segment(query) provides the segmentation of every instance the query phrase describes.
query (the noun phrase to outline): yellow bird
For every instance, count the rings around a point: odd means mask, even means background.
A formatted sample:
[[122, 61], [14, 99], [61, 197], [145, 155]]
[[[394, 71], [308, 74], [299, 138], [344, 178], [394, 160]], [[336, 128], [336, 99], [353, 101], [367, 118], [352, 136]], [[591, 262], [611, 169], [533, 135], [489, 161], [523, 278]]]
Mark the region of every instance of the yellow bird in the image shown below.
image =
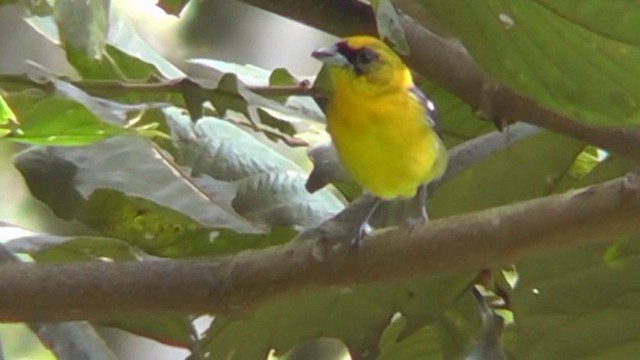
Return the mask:
[[382, 200], [414, 197], [419, 188], [423, 207], [426, 200], [426, 184], [440, 177], [445, 171], [447, 164], [447, 151], [435, 129], [435, 107], [414, 84], [410, 71], [397, 54], [381, 41], [370, 36], [354, 36], [342, 40], [329, 47], [315, 50], [311, 55], [328, 66], [334, 90], [326, 107], [327, 127], [341, 162], [347, 171], [363, 188], [379, 198], [363, 221], [354, 240], [356, 246], [363, 236], [369, 219]]

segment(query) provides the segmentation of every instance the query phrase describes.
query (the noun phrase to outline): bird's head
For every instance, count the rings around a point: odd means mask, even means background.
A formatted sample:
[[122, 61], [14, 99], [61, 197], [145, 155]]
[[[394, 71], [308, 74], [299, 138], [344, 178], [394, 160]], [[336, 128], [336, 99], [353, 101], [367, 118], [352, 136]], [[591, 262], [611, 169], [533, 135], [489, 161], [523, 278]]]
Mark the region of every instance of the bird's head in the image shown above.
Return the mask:
[[311, 55], [329, 67], [335, 87], [352, 90], [383, 91], [397, 87], [410, 88], [413, 84], [410, 72], [398, 55], [383, 42], [373, 37], [365, 36], [355, 36], [340, 40], [332, 46], [315, 50]]

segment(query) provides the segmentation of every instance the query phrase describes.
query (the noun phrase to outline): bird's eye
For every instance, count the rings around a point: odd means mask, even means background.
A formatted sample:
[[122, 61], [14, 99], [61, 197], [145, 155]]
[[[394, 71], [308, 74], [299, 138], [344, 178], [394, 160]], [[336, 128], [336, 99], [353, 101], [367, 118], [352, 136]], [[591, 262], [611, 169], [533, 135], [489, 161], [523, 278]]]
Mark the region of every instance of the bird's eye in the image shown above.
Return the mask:
[[357, 52], [356, 56], [355, 63], [359, 65], [367, 65], [377, 59], [377, 57], [376, 53], [370, 50], [365, 48]]

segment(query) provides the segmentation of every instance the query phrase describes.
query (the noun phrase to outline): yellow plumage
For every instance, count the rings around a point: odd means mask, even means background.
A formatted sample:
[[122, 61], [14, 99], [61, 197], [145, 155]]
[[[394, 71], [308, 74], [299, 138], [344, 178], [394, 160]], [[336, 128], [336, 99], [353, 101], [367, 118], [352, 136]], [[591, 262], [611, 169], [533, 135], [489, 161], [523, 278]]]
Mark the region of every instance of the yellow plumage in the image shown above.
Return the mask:
[[435, 124], [427, 107], [428, 102], [414, 86], [410, 72], [399, 57], [381, 41], [371, 37], [359, 36], [345, 39], [328, 48], [316, 50], [313, 56], [329, 65], [334, 90], [326, 109], [328, 129], [342, 164], [354, 179], [364, 188], [382, 199], [414, 196], [419, 185], [428, 183], [442, 175], [447, 165], [447, 150], [433, 128]]

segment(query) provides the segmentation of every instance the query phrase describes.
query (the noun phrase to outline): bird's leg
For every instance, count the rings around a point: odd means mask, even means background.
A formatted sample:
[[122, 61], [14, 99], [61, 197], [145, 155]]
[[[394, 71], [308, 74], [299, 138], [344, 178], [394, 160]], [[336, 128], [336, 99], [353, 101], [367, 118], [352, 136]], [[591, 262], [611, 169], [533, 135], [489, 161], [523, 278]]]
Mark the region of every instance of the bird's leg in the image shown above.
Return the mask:
[[425, 184], [423, 184], [418, 187], [416, 197], [418, 203], [419, 209], [418, 208], [419, 214], [417, 217], [409, 217], [406, 221], [405, 225], [409, 233], [411, 233], [415, 227], [429, 220], [429, 217], [427, 211], [427, 202], [428, 186]]
[[428, 221], [429, 217], [427, 211], [427, 206], [428, 188], [428, 184], [423, 184], [418, 187], [418, 189], [417, 194], [421, 213], [421, 217], [424, 222]]
[[370, 227], [369, 222], [371, 218], [379, 206], [382, 202], [382, 199], [376, 197], [374, 203], [369, 210], [367, 214], [360, 223], [357, 228], [356, 233], [351, 242], [351, 246], [356, 248], [359, 247], [362, 241], [368, 232], [367, 228]]

